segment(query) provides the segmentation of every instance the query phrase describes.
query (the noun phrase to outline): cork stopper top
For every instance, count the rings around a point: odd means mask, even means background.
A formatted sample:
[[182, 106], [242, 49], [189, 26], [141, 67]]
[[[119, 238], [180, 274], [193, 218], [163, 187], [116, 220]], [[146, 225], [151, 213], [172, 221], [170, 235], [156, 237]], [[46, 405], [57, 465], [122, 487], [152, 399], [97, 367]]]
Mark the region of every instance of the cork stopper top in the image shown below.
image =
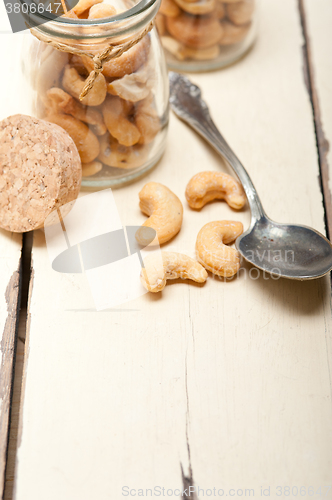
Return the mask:
[[23, 115], [14, 115], [0, 122], [0, 227], [13, 232], [26, 232], [42, 226], [48, 215], [61, 206], [77, 198], [80, 189], [81, 179], [81, 163], [78, 151], [72, 139], [61, 127], [39, 119]]

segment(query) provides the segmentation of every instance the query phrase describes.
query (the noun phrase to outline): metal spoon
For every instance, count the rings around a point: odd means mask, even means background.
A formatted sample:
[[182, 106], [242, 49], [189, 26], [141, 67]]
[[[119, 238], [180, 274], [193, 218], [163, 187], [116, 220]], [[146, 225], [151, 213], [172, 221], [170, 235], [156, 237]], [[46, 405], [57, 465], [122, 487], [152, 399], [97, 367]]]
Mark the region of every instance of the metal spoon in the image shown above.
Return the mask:
[[242, 183], [251, 209], [251, 223], [249, 229], [236, 239], [236, 247], [245, 260], [262, 270], [277, 276], [291, 279], [304, 280], [318, 278], [328, 273], [332, 268], [332, 244], [321, 234], [312, 228], [295, 224], [285, 224], [275, 222], [268, 218], [264, 211], [256, 190], [247, 172], [237, 157], [221, 135], [211, 118], [206, 103], [201, 99], [201, 90], [186, 77], [171, 71], [169, 75], [170, 85], [170, 104], [176, 115], [187, 123], [206, 139], [215, 150], [228, 161]]

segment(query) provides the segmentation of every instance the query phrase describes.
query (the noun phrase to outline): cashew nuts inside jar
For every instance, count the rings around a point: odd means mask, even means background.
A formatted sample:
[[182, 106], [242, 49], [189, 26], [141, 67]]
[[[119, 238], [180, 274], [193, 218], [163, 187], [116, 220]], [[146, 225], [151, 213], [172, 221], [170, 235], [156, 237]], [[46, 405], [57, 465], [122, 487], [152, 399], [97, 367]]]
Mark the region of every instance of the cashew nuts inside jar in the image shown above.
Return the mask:
[[171, 69], [187, 71], [206, 71], [223, 67], [234, 62], [243, 56], [252, 46], [255, 40], [257, 29], [257, 0], [161, 0], [161, 6], [156, 19], [156, 23], [166, 55], [167, 64]]
[[164, 54], [157, 31], [153, 24], [161, 0], [79, 0], [74, 7], [55, 19], [33, 28], [29, 37], [29, 45], [26, 49], [24, 65], [32, 90], [32, 112], [35, 116], [56, 124], [66, 130], [75, 142], [82, 161], [82, 187], [97, 188], [123, 185], [140, 177], [154, 167], [164, 152], [168, 123], [168, 79]]

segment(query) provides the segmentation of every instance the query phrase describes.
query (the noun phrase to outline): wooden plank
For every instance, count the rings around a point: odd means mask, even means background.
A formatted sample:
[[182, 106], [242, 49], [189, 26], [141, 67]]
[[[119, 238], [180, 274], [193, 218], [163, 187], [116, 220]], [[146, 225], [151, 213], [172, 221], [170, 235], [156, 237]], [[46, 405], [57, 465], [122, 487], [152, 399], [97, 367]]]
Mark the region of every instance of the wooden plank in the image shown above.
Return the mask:
[[26, 309], [22, 309], [20, 316], [21, 321], [19, 321], [15, 360], [13, 391], [10, 416], [10, 430], [7, 456], [5, 482], [5, 487], [3, 500], [13, 500], [13, 492], [15, 473], [16, 455], [19, 424], [21, 396], [21, 389], [23, 373], [25, 346], [26, 322]]
[[332, 234], [332, 205], [331, 188], [332, 152], [331, 148], [332, 140], [332, 60], [330, 52], [332, 40], [332, 33], [330, 27], [332, 19], [332, 3], [328, 0], [301, 0], [300, 3], [303, 24], [306, 40], [306, 47], [308, 64], [309, 80], [315, 119], [317, 142], [320, 160], [321, 180], [323, 189], [326, 212], [327, 225], [330, 237]]
[[10, 417], [10, 429], [7, 456], [5, 482], [5, 486], [3, 500], [13, 500], [13, 493], [15, 474], [17, 445], [19, 440], [19, 431], [20, 411], [22, 392], [22, 381], [24, 368], [25, 350], [25, 344], [27, 324], [27, 306], [31, 276], [30, 272], [31, 258], [32, 233], [27, 233], [24, 237], [21, 261], [22, 262], [21, 283], [21, 309], [18, 324], [18, 331], [16, 349], [13, 388]]
[[[0, 333], [1, 337], [0, 360], [0, 498], [3, 494], [7, 454], [11, 405], [13, 376], [19, 308], [20, 274], [20, 268], [22, 241], [22, 235], [9, 233], [0, 229]], [[16, 55], [16, 50], [7, 50], [12, 41], [9, 23], [4, 10], [4, 4], [0, 4], [0, 30], [2, 46], [2, 59], [4, 67], [8, 68], [8, 74], [13, 75], [15, 65], [17, 69], [17, 59], [12, 58]], [[13, 83], [10, 78], [2, 78], [1, 89], [2, 98], [0, 112], [0, 120], [17, 110], [12, 105], [15, 101], [15, 92], [13, 92], [17, 83]]]
[[[271, 488], [270, 497], [277, 498], [276, 486], [321, 487], [331, 484], [332, 456], [331, 381], [330, 377], [331, 345], [330, 287], [328, 278], [304, 283], [260, 277], [244, 264], [240, 277], [227, 283], [211, 278], [204, 287], [179, 283], [169, 284], [160, 296], [147, 295], [112, 310], [96, 313], [84, 276], [63, 275], [52, 272], [46, 251], [43, 232], [35, 233], [33, 254], [34, 282], [30, 306], [30, 325], [21, 436], [18, 454], [15, 500], [122, 498], [124, 485], [134, 489], [158, 486], [174, 490], [194, 483], [201, 488], [223, 488], [230, 497], [230, 488], [253, 488], [256, 496], [260, 496], [260, 487]], [[265, 0], [261, 4], [260, 37], [253, 51], [239, 63], [223, 71], [192, 76], [203, 90], [217, 124], [250, 171], [268, 213], [273, 219], [308, 224], [324, 232], [324, 215], [318, 176], [318, 162], [310, 101], [303, 78], [302, 35], [297, 0]], [[164, 247], [193, 255], [197, 232], [207, 221], [231, 218], [249, 224], [248, 209], [236, 214], [224, 203], [212, 203], [198, 213], [189, 210], [183, 199], [186, 183], [197, 171], [225, 169], [216, 154], [172, 115], [166, 154], [156, 169], [146, 178], [113, 193], [124, 225], [139, 224], [145, 219], [138, 209], [137, 193], [147, 180], [165, 183], [178, 194], [184, 202], [184, 223], [180, 235]]]
[[1, 336], [0, 353], [0, 495], [2, 495], [4, 484], [10, 417], [12, 391], [13, 373], [15, 356], [16, 336], [18, 322], [19, 308], [20, 272], [21, 235], [16, 235], [0, 230], [0, 274], [1, 278], [0, 283], [0, 332]]

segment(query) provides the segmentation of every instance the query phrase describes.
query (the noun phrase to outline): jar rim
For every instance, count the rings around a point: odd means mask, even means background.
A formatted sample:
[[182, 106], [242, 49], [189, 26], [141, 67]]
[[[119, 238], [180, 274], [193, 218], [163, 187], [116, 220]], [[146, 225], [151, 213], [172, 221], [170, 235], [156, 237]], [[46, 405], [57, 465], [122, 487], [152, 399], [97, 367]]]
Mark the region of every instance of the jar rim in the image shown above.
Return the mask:
[[[154, 18], [158, 11], [161, 0], [140, 0], [137, 4], [125, 11], [107, 18], [91, 19], [77, 19], [58, 17], [51, 21], [42, 14], [38, 14], [39, 21], [34, 29], [41, 31], [48, 36], [75, 39], [95, 39], [129, 34], [135, 30], [143, 29]], [[77, 33], [78, 27], [84, 30], [83, 35], [81, 30]]]

